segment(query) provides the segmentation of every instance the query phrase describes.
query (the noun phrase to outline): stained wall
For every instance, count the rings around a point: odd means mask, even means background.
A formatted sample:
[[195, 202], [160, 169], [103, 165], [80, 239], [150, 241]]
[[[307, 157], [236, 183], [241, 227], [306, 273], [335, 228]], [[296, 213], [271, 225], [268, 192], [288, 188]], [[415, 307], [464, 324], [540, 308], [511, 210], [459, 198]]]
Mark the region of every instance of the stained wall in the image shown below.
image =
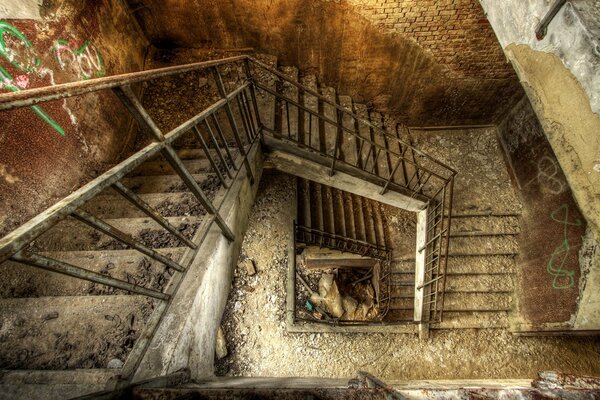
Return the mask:
[[[132, 143], [131, 122], [111, 92], [99, 92], [80, 97], [40, 104], [36, 107], [29, 107], [0, 113], [0, 233], [5, 233], [41, 211], [108, 168], [111, 163], [124, 156]], [[135, 20], [131, 18], [125, 5], [119, 0], [62, 0], [46, 1], [40, 6], [37, 1], [11, 0], [3, 5], [3, 16], [11, 16], [11, 4], [33, 3], [28, 6], [29, 13], [22, 19], [0, 19], [0, 93], [7, 93], [31, 88], [79, 81], [143, 69], [147, 43]]]
[[352, 96], [356, 101], [367, 103], [384, 112], [389, 112], [410, 125], [448, 125], [489, 124], [501, 118], [523, 93], [511, 66], [506, 59], [477, 0], [330, 0], [234, 0], [226, 2], [210, 0], [128, 0], [132, 10], [150, 41], [158, 48], [247, 48], [277, 56], [280, 64], [298, 66], [303, 73], [316, 73], [322, 82], [337, 89], [339, 94]]

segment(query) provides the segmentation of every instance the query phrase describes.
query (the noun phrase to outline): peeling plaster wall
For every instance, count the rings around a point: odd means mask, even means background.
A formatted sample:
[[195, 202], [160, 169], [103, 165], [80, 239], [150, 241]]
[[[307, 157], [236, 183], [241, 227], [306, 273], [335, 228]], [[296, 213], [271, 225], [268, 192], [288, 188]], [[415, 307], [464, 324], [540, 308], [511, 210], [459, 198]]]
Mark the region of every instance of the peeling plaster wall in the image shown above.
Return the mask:
[[410, 125], [455, 125], [490, 124], [502, 118], [523, 94], [514, 70], [506, 60], [477, 0], [234, 0], [226, 2], [207, 0], [127, 0], [132, 10], [152, 44], [168, 53], [172, 48], [252, 48], [257, 52], [267, 53], [278, 57], [280, 64], [297, 66], [304, 73], [316, 74], [323, 84], [335, 87], [339, 94], [352, 96], [354, 100], [371, 105], [383, 112], [388, 112]]
[[[110, 164], [123, 157], [133, 142], [133, 132], [131, 120], [112, 93], [105, 91], [0, 113], [0, 234], [6, 233], [108, 169]], [[10, 0], [3, 4], [5, 14], [14, 18], [0, 20], [0, 93], [14, 92], [31, 88], [85, 80], [143, 69], [148, 42], [122, 0], [64, 0], [46, 1], [40, 6], [19, 0]], [[38, 7], [39, 19], [31, 19], [34, 15], [19, 20], [23, 5]], [[10, 6], [15, 3], [20, 10]]]
[[600, 251], [596, 248], [600, 235], [600, 72], [600, 37], [597, 33], [600, 29], [600, 11], [595, 0], [583, 0], [566, 4], [549, 25], [547, 36], [539, 42], [535, 37], [536, 24], [543, 18], [553, 1], [523, 0], [507, 0], [503, 2], [492, 0], [480, 0], [505, 52], [515, 68], [554, 152], [570, 185], [581, 212], [587, 220], [590, 232], [586, 239], [586, 252], [593, 261], [580, 292], [579, 308], [573, 325], [575, 329], [600, 329]]

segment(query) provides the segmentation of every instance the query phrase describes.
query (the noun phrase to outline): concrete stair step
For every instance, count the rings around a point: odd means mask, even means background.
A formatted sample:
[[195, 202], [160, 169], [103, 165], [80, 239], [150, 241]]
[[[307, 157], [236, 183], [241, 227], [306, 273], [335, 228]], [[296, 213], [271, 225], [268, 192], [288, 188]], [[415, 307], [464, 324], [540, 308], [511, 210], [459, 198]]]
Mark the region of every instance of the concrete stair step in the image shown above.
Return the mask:
[[311, 181], [310, 184], [311, 210], [311, 224], [312, 228], [322, 231], [324, 230], [324, 215], [322, 194], [321, 192], [322, 186], [319, 184]]
[[336, 234], [336, 224], [334, 212], [334, 206], [333, 195], [330, 186], [321, 185], [321, 194], [323, 214], [324, 226], [324, 231], [329, 233]]
[[448, 275], [446, 282], [446, 292], [473, 292], [492, 293], [499, 292], [512, 293], [514, 286], [511, 275]]
[[[206, 211], [191, 192], [177, 192], [173, 193], [158, 193], [140, 194], [139, 197], [163, 217], [192, 216], [200, 216], [205, 215]], [[142, 211], [126, 199], [115, 192], [105, 192], [86, 203], [83, 209], [99, 218], [108, 218], [112, 219], [125, 218], [141, 218], [148, 217]], [[213, 200], [218, 186], [210, 188], [204, 185], [206, 190], [204, 192], [210, 200]]]
[[[118, 250], [126, 248], [114, 239], [95, 230], [81, 222], [71, 219], [62, 221], [35, 240], [35, 247], [41, 251], [70, 251], [93, 250]], [[154, 248], [179, 247], [181, 245], [179, 240], [161, 227], [151, 218], [119, 218], [117, 219], [106, 219], [105, 222], [120, 230], [149, 247]], [[166, 219], [184, 235], [190, 239], [202, 221], [203, 217], [187, 216], [170, 217]]]
[[346, 226], [346, 219], [345, 212], [344, 197], [341, 191], [337, 189], [331, 188], [333, 200], [333, 218], [335, 222], [336, 230], [336, 234], [340, 235], [344, 237], [348, 237]]
[[431, 329], [474, 329], [497, 328], [507, 328], [509, 325], [509, 319], [508, 312], [503, 311], [497, 312], [456, 312], [444, 311], [443, 316], [443, 321], [439, 324], [435, 324], [431, 326]]
[[520, 233], [519, 217], [505, 216], [471, 217], [452, 217], [451, 235], [455, 236], [460, 235], [475, 235], [496, 234], [515, 235]]
[[516, 270], [516, 263], [513, 256], [459, 256], [457, 257], [449, 257], [447, 268], [447, 272], [451, 274], [513, 274]]
[[353, 202], [355, 224], [357, 239], [368, 242], [369, 240], [367, 230], [365, 215], [365, 211], [363, 203], [363, 198], [357, 195], [351, 194]]
[[[154, 161], [149, 161], [142, 164], [129, 175], [130, 177], [139, 176], [168, 175], [176, 175], [176, 173], [166, 160], [152, 160]], [[211, 167], [208, 159], [188, 159], [182, 161], [190, 173], [195, 174], [211, 172]]]
[[153, 309], [155, 301], [143, 296], [126, 295], [122, 296], [77, 296], [0, 299], [0, 321], [4, 334], [0, 351], [1, 369], [64, 369], [87, 368], [107, 368], [109, 361], [116, 358], [124, 362], [132, 346], [139, 335]]
[[506, 311], [510, 310], [512, 305], [511, 294], [503, 293], [467, 293], [463, 292], [459, 293], [454, 293], [450, 292], [445, 294], [444, 307], [444, 312], [449, 311]]
[[[92, 271], [106, 274], [112, 277], [141, 285], [152, 289], [161, 290], [168, 282], [172, 275], [163, 264], [134, 250], [107, 250], [103, 251], [45, 252], [40, 254], [47, 257], [60, 260], [79, 267]], [[93, 294], [126, 294], [126, 292], [109, 288], [103, 285], [97, 285], [87, 281], [9, 261], [5, 265], [5, 270], [3, 278], [0, 282], [0, 298], [35, 297], [62, 296], [77, 296]], [[161, 249], [157, 251], [178, 263], [186, 249], [182, 247]]]
[[492, 237], [458, 237], [450, 239], [449, 254], [518, 254], [519, 250], [519, 246], [517, 240], [514, 236], [496, 236]]
[[[178, 175], [153, 175], [149, 176], [144, 176], [128, 177], [121, 180], [124, 185], [133, 191], [138, 194], [159, 193], [182, 192], [189, 192], [188, 188]], [[213, 173], [201, 173], [199, 174], [193, 174], [195, 181], [200, 184], [200, 185], [203, 190], [207, 190], [215, 184], [220, 184], [217, 175]]]

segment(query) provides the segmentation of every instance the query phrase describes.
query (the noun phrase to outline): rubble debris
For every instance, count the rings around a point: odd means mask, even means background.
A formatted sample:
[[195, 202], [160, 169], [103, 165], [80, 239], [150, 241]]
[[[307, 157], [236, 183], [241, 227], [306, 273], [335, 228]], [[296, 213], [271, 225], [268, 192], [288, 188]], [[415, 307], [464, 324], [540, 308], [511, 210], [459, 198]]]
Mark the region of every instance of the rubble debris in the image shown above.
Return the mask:
[[239, 264], [238, 263], [238, 267], [243, 269], [249, 276], [253, 276], [257, 273], [256, 268], [254, 261], [251, 259], [247, 258]]
[[113, 359], [112, 359], [108, 362], [107, 367], [109, 369], [120, 369], [123, 367], [124, 363], [119, 359], [115, 358]]
[[228, 353], [226, 340], [223, 328], [219, 327], [216, 338], [215, 355], [218, 360], [222, 359], [226, 357]]

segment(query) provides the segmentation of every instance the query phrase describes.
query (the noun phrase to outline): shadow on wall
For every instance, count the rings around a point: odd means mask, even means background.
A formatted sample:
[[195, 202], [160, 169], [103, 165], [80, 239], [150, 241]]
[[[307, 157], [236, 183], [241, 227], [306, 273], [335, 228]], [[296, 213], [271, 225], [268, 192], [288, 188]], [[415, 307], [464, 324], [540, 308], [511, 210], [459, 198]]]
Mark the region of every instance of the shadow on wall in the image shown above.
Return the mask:
[[435, 61], [433, 57], [413, 40], [398, 34], [384, 34], [346, 2], [311, 0], [235, 0], [230, 2], [169, 0], [129, 0], [130, 5], [151, 42], [159, 48], [187, 47], [220, 48], [240, 48], [251, 47], [260, 52], [266, 52], [277, 56], [281, 64], [298, 66], [303, 73], [316, 73], [323, 83], [337, 88], [339, 94], [350, 95], [357, 101], [372, 104], [380, 111], [393, 113], [404, 122], [414, 125], [490, 124], [502, 117], [514, 102], [524, 94], [515, 74], [505, 79], [491, 79], [466, 76], [454, 79], [449, 68]]

